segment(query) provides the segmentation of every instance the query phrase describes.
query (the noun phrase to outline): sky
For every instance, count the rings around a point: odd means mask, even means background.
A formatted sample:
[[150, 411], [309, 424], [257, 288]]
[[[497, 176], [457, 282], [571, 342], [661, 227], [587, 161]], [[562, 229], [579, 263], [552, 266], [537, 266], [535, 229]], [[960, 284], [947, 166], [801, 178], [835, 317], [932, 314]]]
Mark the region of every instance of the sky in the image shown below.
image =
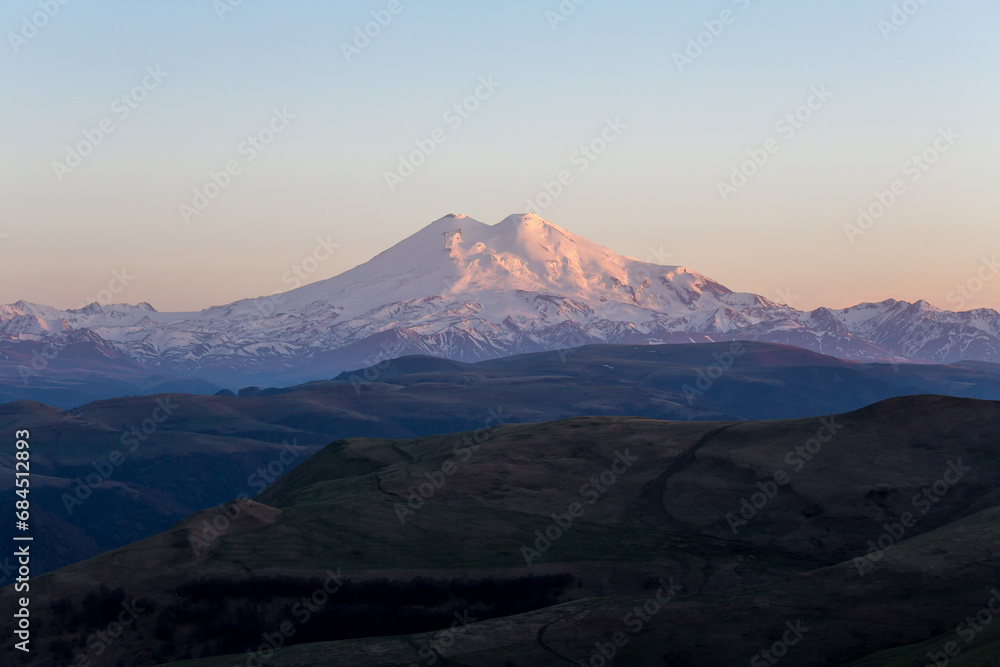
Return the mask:
[[1000, 3], [993, 0], [710, 1], [509, 0], [502, 3], [405, 0], [350, 1], [176, 0], [143, 3], [5, 0], [0, 15], [0, 304], [23, 300], [71, 309], [93, 301], [148, 302], [161, 311], [194, 310], [276, 291], [289, 268], [298, 267], [307, 282], [328, 278], [359, 264], [447, 213], [463, 213], [489, 224], [528, 210], [625, 256], [698, 270], [736, 291], [750, 291], [804, 310], [896, 298], [951, 309], [1000, 308], [1000, 215], [996, 183], [1000, 136], [1000, 41], [995, 39]]

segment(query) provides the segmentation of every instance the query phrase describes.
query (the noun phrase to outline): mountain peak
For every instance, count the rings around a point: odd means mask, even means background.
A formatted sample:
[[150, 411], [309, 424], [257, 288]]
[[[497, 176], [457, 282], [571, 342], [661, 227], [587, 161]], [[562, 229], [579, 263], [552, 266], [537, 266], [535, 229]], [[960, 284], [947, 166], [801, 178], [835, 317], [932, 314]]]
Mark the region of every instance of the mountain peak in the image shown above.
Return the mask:
[[463, 223], [473, 227], [481, 227], [495, 231], [515, 230], [521, 233], [535, 231], [543, 233], [547, 230], [556, 231], [569, 236], [573, 236], [568, 231], [533, 213], [511, 214], [496, 224], [488, 225], [480, 222], [464, 214], [450, 213], [436, 220], [423, 229], [431, 229], [438, 231], [443, 228], [450, 231], [458, 230]]
[[464, 214], [457, 214], [451, 213], [440, 218], [431, 223], [415, 234], [419, 234], [425, 230], [430, 230], [436, 233], [441, 232], [455, 231], [459, 229], [463, 223], [474, 224], [483, 224], [470, 218]]
[[494, 226], [499, 229], [510, 228], [526, 231], [531, 230], [536, 231], [553, 230], [569, 236], [572, 236], [568, 231], [549, 221], [533, 213], [526, 213], [524, 214], [513, 214], [508, 216]]
[[[534, 306], [526, 307], [518, 293], [558, 294], [597, 306], [610, 300], [634, 304], [643, 301], [651, 308], [657, 305], [633, 290], [645, 281], [651, 268], [619, 255], [606, 248], [574, 234], [534, 214], [514, 214], [491, 226], [464, 215], [450, 214], [431, 223], [372, 259], [336, 277], [301, 288], [290, 294], [288, 304], [329, 303], [342, 308], [340, 318], [358, 317], [380, 303], [407, 303], [438, 296], [521, 314], [526, 317], [534, 315]], [[632, 268], [642, 268], [646, 276], [630, 275]], [[675, 297], [663, 293], [669, 301]], [[487, 299], [485, 292], [496, 295]]]
[[523, 214], [511, 214], [498, 223], [497, 226], [518, 225], [535, 225], [552, 224], [535, 214], [529, 213]]
[[277, 295], [245, 300], [195, 313], [157, 314], [150, 305], [92, 304], [69, 312], [22, 302], [0, 308], [0, 348], [23, 341], [54, 340], [67, 346], [67, 328], [89, 329], [137, 362], [169, 370], [172, 375], [221, 379], [227, 374], [246, 384], [250, 373], [274, 384], [280, 378], [313, 378], [325, 368], [337, 372], [373, 360], [412, 352], [472, 361], [535, 349], [559, 349], [589, 341], [647, 343], [748, 339], [791, 344], [852, 359], [915, 359], [946, 363], [963, 359], [995, 360], [1000, 358], [1000, 314], [988, 309], [958, 314], [939, 310], [922, 301], [867, 303], [844, 309], [805, 313], [752, 294], [735, 292], [693, 270], [628, 258], [531, 213], [510, 215], [495, 224], [485, 224], [462, 214], [450, 214], [423, 226], [372, 259], [338, 275]]

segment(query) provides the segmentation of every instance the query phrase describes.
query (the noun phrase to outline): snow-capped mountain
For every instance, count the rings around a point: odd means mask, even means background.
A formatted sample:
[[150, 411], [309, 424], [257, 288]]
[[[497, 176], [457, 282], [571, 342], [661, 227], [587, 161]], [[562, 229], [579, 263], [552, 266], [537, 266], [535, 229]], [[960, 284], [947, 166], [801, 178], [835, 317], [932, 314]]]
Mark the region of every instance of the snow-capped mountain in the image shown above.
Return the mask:
[[466, 361], [594, 343], [690, 342], [747, 339], [790, 344], [850, 360], [909, 360], [940, 363], [968, 360], [1000, 361], [1000, 313], [986, 309], [957, 313], [937, 309], [924, 301], [868, 303], [840, 310], [822, 308], [806, 313], [753, 294], [735, 292], [701, 274], [683, 267], [656, 265], [621, 256], [534, 215], [513, 215], [492, 227], [462, 215], [449, 215], [427, 226], [376, 257], [340, 275], [278, 295], [244, 300], [194, 313], [158, 313], [149, 304], [100, 306], [65, 311], [24, 302], [0, 307], [0, 356], [6, 347], [35, 343], [49, 355], [58, 355], [81, 330], [134, 362], [170, 375], [198, 378], [224, 385], [285, 384], [321, 378], [405, 354], [428, 354]]

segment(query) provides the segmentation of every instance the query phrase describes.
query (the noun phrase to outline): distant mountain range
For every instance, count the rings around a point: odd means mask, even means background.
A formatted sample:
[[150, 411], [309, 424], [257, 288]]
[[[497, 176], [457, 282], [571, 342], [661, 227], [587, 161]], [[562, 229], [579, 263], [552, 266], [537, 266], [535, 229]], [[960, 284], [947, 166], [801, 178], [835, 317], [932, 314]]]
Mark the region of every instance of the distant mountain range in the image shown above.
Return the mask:
[[[89, 370], [101, 368], [100, 377], [119, 382], [118, 393], [143, 393], [172, 379], [193, 378], [206, 386], [286, 385], [334, 376], [345, 370], [404, 355], [423, 354], [470, 362], [521, 353], [560, 349], [594, 343], [660, 343], [752, 340], [792, 345], [844, 359], [950, 363], [962, 360], [1000, 361], [1000, 314], [990, 309], [955, 312], [941, 310], [924, 301], [865, 303], [845, 309], [798, 310], [753, 294], [736, 292], [701, 274], [679, 266], [661, 266], [622, 256], [533, 215], [514, 215], [491, 227], [463, 215], [450, 215], [436, 221], [367, 262], [337, 276], [287, 292], [187, 313], [160, 313], [149, 305], [91, 305], [73, 311], [22, 302], [0, 307], [0, 398], [21, 395], [50, 383], [69, 400]], [[103, 396], [117, 395], [110, 385]]]
[[[497, 424], [538, 423], [579, 416], [637, 417], [687, 421], [803, 418], [854, 410], [885, 399], [917, 393], [1000, 400], [1000, 365], [977, 362], [958, 365], [868, 364], [840, 360], [790, 346], [750, 342], [722, 343], [676, 345], [594, 345], [570, 350], [527, 354], [469, 364], [431, 357], [405, 357], [343, 374], [337, 379], [292, 387], [242, 391], [240, 397], [184, 395], [129, 397], [94, 402], [66, 411], [25, 400], [0, 406], [0, 431], [10, 433], [27, 428], [45, 449], [32, 460], [33, 512], [39, 517], [34, 538], [40, 554], [31, 563], [36, 574], [70, 564], [160, 532], [192, 513], [241, 495], [255, 495], [274, 479], [331, 441], [348, 438], [412, 438], [488, 428]], [[14, 491], [14, 454], [0, 452], [0, 490]], [[13, 524], [0, 525], [0, 539], [10, 540]], [[0, 586], [7, 582], [0, 556]]]

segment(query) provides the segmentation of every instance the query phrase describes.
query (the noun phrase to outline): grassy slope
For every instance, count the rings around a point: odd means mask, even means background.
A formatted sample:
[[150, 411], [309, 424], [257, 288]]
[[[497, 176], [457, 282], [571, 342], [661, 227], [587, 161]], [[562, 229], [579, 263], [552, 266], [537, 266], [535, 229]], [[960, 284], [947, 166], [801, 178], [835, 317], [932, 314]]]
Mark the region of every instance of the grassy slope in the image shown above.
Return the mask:
[[[675, 646], [679, 665], [703, 648], [762, 646], [792, 612], [818, 619], [846, 619], [831, 624], [831, 638], [815, 645], [823, 656], [842, 645], [854, 648], [843, 660], [939, 635], [981, 601], [995, 571], [995, 499], [1000, 467], [996, 449], [1000, 404], [934, 397], [892, 400], [834, 420], [844, 428], [734, 537], [724, 517], [776, 470], [786, 468], [785, 455], [816, 435], [820, 420], [732, 424], [660, 422], [654, 420], [593, 417], [539, 425], [509, 425], [493, 432], [465, 462], [453, 452], [464, 440], [458, 434], [402, 441], [352, 439], [332, 444], [253, 501], [241, 504], [241, 518], [198, 556], [189, 543], [216, 514], [207, 509], [162, 534], [34, 580], [33, 593], [40, 605], [61, 595], [78, 599], [104, 581], [165, 602], [180, 583], [203, 577], [274, 573], [314, 576], [339, 567], [356, 579], [380, 576], [407, 580], [418, 574], [520, 576], [528, 572], [569, 572], [584, 583], [575, 596], [627, 598], [617, 602], [570, 602], [590, 609], [593, 626], [561, 620], [546, 631], [547, 645], [582, 651], [577, 643], [618, 625], [647, 577], [673, 577], [689, 595], [656, 617], [671, 620], [646, 643], [641, 634], [628, 644], [628, 652]], [[899, 566], [859, 578], [851, 564], [826, 568], [849, 558], [882, 532], [882, 524], [912, 509], [911, 496], [941, 477], [949, 461], [960, 458], [971, 468], [908, 533], [913, 558], [884, 559]], [[627, 450], [639, 460], [529, 569], [520, 549], [550, 523], [550, 515], [581, 499], [579, 487], [608, 468], [618, 451]], [[401, 524], [395, 512], [409, 492], [451, 459], [462, 463], [427, 504]], [[112, 655], [142, 665], [134, 657], [154, 649], [152, 617], [140, 621], [140, 631], [117, 642]], [[823, 664], [806, 652], [802, 664]], [[891, 633], [871, 629], [892, 622]], [[744, 629], [725, 642], [733, 626]]]
[[[558, 665], [587, 660], [618, 631], [624, 632], [629, 642], [616, 655], [617, 665], [742, 665], [784, 633], [786, 619], [807, 629], [801, 642], [788, 650], [789, 665], [838, 665], [883, 646], [906, 643], [933, 631], [934, 626], [959, 620], [978, 609], [989, 596], [990, 580], [1000, 563], [994, 547], [1000, 537], [1000, 508], [993, 508], [902, 543], [887, 552], [881, 564], [861, 578], [851, 562], [820, 569], [767, 585], [676, 598], [650, 617], [637, 634], [623, 619], [651, 597], [585, 599], [522, 615], [468, 625], [451, 648], [440, 645], [441, 634], [425, 633], [419, 635], [309, 644], [284, 648], [260, 664], [274, 667], [349, 664], [407, 665], [428, 664], [418, 651], [433, 639], [446, 664], [489, 665]], [[946, 637], [923, 644], [885, 651], [851, 663], [851, 667], [873, 666], [896, 667], [924, 665], [927, 651], [937, 651]], [[995, 625], [966, 647], [957, 665], [996, 665], [998, 636]], [[235, 656], [175, 663], [187, 667], [219, 667], [236, 663]]]

